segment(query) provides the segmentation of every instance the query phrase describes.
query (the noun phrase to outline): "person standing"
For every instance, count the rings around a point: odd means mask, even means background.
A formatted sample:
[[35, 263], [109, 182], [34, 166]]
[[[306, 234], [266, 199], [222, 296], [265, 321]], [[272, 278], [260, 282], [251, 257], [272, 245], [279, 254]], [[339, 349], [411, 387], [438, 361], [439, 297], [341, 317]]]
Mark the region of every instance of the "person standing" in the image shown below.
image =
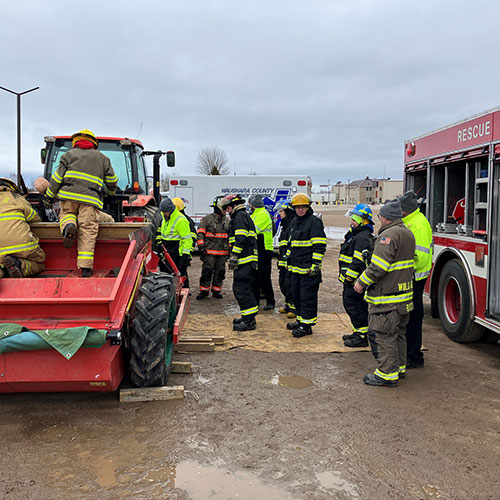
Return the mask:
[[252, 194], [248, 200], [248, 204], [252, 212], [251, 217], [254, 223], [257, 236], [258, 268], [257, 273], [257, 279], [255, 285], [255, 292], [258, 302], [262, 293], [266, 301], [264, 310], [272, 310], [275, 306], [275, 300], [271, 277], [272, 269], [273, 241], [273, 222], [271, 217], [264, 205], [262, 196], [259, 194]]
[[285, 256], [288, 268], [291, 272], [291, 289], [296, 312], [297, 321], [286, 325], [292, 331], [292, 335], [297, 338], [312, 334], [312, 327], [317, 323], [317, 307], [319, 286], [321, 282], [321, 268], [327, 242], [322, 221], [313, 214], [311, 197], [304, 193], [298, 193], [293, 196], [291, 204], [295, 211], [296, 217], [292, 224], [289, 240], [289, 246]]
[[226, 216], [226, 211], [228, 200], [221, 196], [217, 196], [212, 203], [213, 213], [205, 216], [201, 219], [198, 230], [198, 235], [197, 246], [201, 254], [202, 266], [200, 281], [200, 291], [196, 298], [198, 300], [202, 300], [208, 296], [211, 289], [213, 298], [220, 299], [224, 298], [221, 292], [225, 274], [225, 267], [229, 252], [228, 236], [229, 228], [229, 222]]
[[229, 239], [230, 253], [228, 268], [234, 271], [233, 282], [233, 292], [241, 311], [241, 318], [233, 319], [233, 330], [238, 331], [256, 330], [255, 318], [258, 313], [258, 300], [254, 293], [258, 260], [257, 251], [257, 238], [254, 224], [250, 216], [245, 210], [245, 200], [238, 194], [228, 196], [227, 211], [230, 215]]
[[370, 265], [363, 272], [354, 285], [354, 292], [363, 293], [366, 288], [365, 299], [369, 305], [369, 335], [374, 335], [374, 355], [377, 360], [378, 366], [373, 374], [366, 374], [363, 379], [366, 385], [396, 387], [400, 378], [404, 378], [406, 370], [406, 340], [405, 333], [412, 308], [415, 240], [413, 234], [403, 225], [400, 199], [396, 198], [387, 202], [381, 207], [379, 215], [381, 226], [375, 245]]
[[372, 252], [374, 247], [372, 209], [366, 204], [358, 204], [348, 212], [351, 220], [350, 227], [340, 248], [339, 261], [339, 281], [343, 283], [343, 306], [351, 321], [353, 334], [343, 336], [344, 345], [348, 347], [368, 347], [368, 305], [361, 294], [354, 291], [353, 287], [355, 281], [366, 268], [365, 261]]
[[93, 268], [95, 244], [98, 233], [99, 225], [98, 220], [99, 212], [103, 207], [103, 194], [114, 196], [118, 179], [114, 171], [109, 158], [97, 150], [99, 143], [92, 131], [85, 129], [72, 135], [72, 144], [73, 148], [61, 157], [58, 168], [52, 173], [49, 186], [42, 200], [45, 208], [50, 208], [56, 197], [59, 199], [60, 211], [59, 216], [60, 226], [63, 237], [63, 247], [71, 248], [78, 237], [78, 251], [77, 266], [82, 270], [82, 277], [91, 277]]
[[165, 248], [173, 260], [181, 275], [186, 277], [184, 284], [184, 288], [188, 288], [188, 279], [187, 268], [190, 262], [193, 243], [189, 223], [185, 216], [181, 214], [169, 197], [165, 197], [161, 202], [157, 214], [154, 219], [153, 224], [153, 230], [156, 236], [153, 250], [160, 255], [160, 270], [163, 272], [171, 272], [171, 270], [162, 257], [163, 257], [163, 247]]
[[413, 283], [413, 300], [414, 308], [410, 314], [409, 320], [406, 330], [407, 352], [407, 369], [420, 368], [424, 366], [424, 356], [421, 350], [422, 340], [422, 327], [424, 314], [423, 301], [423, 295], [428, 275], [429, 276], [432, 265], [432, 252], [433, 248], [432, 235], [432, 229], [427, 219], [418, 207], [417, 194], [411, 190], [400, 196], [403, 218], [402, 220], [405, 225], [414, 235], [416, 244], [414, 257], [415, 273], [415, 277]]
[[[188, 263], [187, 267], [189, 266], [192, 259], [192, 255], [197, 242], [197, 238], [196, 227], [194, 222], [191, 217], [188, 216], [185, 212], [185, 203], [184, 199], [178, 197], [174, 197], [172, 201], [178, 210], [187, 220], [189, 224], [190, 231], [190, 235], [192, 239], [192, 244], [189, 263]], [[186, 279], [184, 283], [184, 288], [190, 288], [188, 275], [186, 273]]]
[[44, 250], [39, 245], [39, 239], [31, 232], [30, 223], [41, 221], [40, 217], [30, 204], [20, 193], [18, 186], [11, 180], [7, 178], [0, 178], [0, 277], [19, 278], [33, 276], [43, 271], [46, 257]]
[[296, 317], [291, 288], [291, 273], [288, 268], [285, 256], [288, 246], [288, 241], [293, 220], [295, 219], [295, 213], [291, 206], [291, 200], [286, 199], [276, 204], [275, 209], [279, 213], [281, 221], [280, 224], [278, 258], [277, 265], [279, 272], [279, 284], [281, 292], [285, 299], [285, 303], [284, 307], [279, 309], [279, 313], [286, 314], [290, 318]]

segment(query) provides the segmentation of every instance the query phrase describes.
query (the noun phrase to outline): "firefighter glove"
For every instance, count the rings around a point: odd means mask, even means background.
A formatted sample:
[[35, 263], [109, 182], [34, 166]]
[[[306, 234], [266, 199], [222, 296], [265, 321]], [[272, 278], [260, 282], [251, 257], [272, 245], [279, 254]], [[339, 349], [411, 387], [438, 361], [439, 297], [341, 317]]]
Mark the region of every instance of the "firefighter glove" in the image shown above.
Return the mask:
[[180, 259], [178, 267], [183, 269], [187, 268], [190, 264], [190, 256], [187, 254], [183, 254]]
[[206, 252], [206, 245], [199, 245], [198, 248], [199, 251], [203, 256]]
[[231, 254], [230, 258], [229, 259], [228, 266], [229, 270], [236, 270], [238, 267], [238, 259], [237, 255]]
[[54, 201], [54, 199], [49, 197], [45, 194], [42, 199], [42, 203], [44, 207], [44, 208], [49, 209], [51, 208]]
[[321, 270], [321, 266], [318, 264], [313, 264], [309, 270], [309, 275], [313, 277], [314, 277], [319, 275]]

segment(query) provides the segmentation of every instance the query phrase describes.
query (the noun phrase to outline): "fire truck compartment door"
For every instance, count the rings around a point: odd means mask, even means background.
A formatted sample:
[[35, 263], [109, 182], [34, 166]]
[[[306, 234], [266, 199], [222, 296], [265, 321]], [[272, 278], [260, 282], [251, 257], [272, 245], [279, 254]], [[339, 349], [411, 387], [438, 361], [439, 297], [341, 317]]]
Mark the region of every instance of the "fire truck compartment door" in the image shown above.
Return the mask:
[[494, 318], [500, 321], [500, 279], [497, 278], [500, 276], [500, 187], [500, 163], [496, 162], [494, 165], [493, 188], [493, 195], [492, 203], [489, 204], [491, 212], [491, 221], [489, 257], [488, 262], [489, 266], [488, 275], [489, 293], [488, 302], [489, 316]]

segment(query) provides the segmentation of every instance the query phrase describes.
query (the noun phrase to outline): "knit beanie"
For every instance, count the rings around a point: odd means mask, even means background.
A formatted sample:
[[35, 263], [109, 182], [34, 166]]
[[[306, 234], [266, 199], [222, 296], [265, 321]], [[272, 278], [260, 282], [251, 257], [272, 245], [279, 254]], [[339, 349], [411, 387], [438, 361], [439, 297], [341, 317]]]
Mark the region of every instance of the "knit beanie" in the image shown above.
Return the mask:
[[260, 208], [264, 207], [263, 199], [261, 195], [259, 194], [252, 194], [249, 198], [247, 203], [255, 208]]
[[161, 202], [159, 206], [161, 212], [165, 212], [172, 213], [175, 209], [176, 208], [173, 202], [169, 197], [165, 197]]
[[399, 197], [401, 204], [401, 208], [403, 212], [412, 213], [418, 208], [417, 194], [413, 190], [409, 190]]
[[380, 209], [380, 215], [391, 221], [393, 221], [397, 219], [401, 219], [402, 217], [401, 203], [399, 198], [395, 198], [386, 202]]

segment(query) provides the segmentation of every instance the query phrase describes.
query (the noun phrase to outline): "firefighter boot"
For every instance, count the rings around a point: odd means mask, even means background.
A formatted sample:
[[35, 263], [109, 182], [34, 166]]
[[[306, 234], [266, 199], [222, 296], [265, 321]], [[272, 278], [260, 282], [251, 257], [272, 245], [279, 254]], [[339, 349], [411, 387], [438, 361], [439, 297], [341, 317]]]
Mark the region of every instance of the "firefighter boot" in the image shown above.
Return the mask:
[[21, 263], [19, 259], [14, 256], [8, 255], [4, 258], [3, 263], [7, 272], [9, 278], [22, 278], [23, 276]]
[[85, 278], [89, 277], [91, 276], [93, 272], [91, 268], [81, 268], [82, 273], [82, 277]]
[[354, 348], [359, 347], [368, 347], [368, 340], [365, 335], [364, 337], [358, 334], [353, 337], [344, 341], [344, 346]]
[[236, 331], [246, 331], [255, 330], [256, 328], [256, 322], [254, 318], [243, 318], [241, 322], [234, 324], [233, 325], [233, 330]]
[[307, 325], [301, 324], [297, 329], [293, 330], [292, 335], [296, 338], [300, 338], [308, 335], [312, 335], [312, 329], [311, 325]]
[[196, 296], [196, 300], [202, 300], [208, 297], [210, 292], [203, 290]]
[[238, 318], [234, 318], [233, 321], [233, 325], [235, 325], [240, 323], [244, 320], [243, 319], [242, 317]]
[[71, 248], [75, 242], [77, 233], [77, 229], [76, 225], [72, 223], [68, 223], [64, 228], [63, 233], [63, 247], [66, 248]]
[[290, 310], [288, 306], [286, 304], [284, 307], [280, 307], [279, 309], [279, 313], [282, 314], [287, 314]]
[[346, 334], [342, 336], [342, 340], [345, 341], [351, 339], [353, 339], [355, 336], [355, 334], [353, 333], [349, 334]]
[[212, 294], [213, 298], [218, 299], [223, 299], [223, 296], [221, 292], [219, 291], [213, 291]]
[[397, 381], [387, 381], [381, 378], [374, 374], [365, 374], [363, 378], [364, 383], [368, 385], [374, 386], [378, 386], [395, 387], [398, 385]]
[[286, 328], [293, 331], [301, 326], [299, 322], [289, 322], [288, 324], [287, 322]]

